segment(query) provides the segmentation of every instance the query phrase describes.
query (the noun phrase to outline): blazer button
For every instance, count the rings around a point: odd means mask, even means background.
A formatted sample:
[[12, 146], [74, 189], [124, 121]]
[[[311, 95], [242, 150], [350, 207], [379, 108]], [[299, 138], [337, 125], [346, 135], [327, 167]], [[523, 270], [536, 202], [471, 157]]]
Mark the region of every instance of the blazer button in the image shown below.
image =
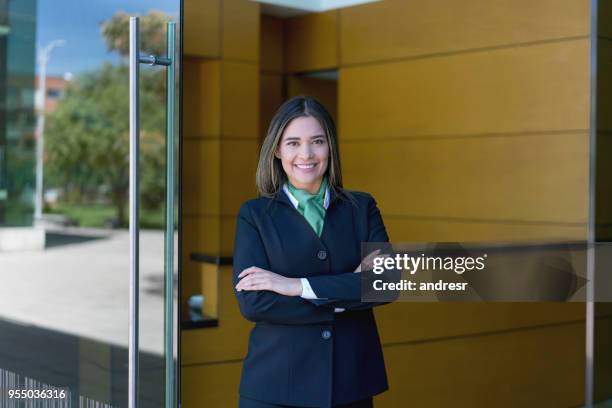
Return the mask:
[[323, 260], [325, 260], [327, 258], [327, 254], [326, 251], [322, 250], [320, 250], [317, 255], [318, 259]]
[[322, 338], [327, 340], [327, 339], [331, 338], [331, 331], [327, 330], [323, 330], [321, 334]]

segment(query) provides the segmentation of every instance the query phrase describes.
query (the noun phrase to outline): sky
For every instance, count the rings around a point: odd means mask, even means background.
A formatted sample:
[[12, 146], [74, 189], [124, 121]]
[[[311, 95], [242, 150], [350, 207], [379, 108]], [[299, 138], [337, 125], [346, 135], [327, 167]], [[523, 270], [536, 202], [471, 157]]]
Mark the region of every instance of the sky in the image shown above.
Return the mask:
[[109, 19], [117, 12], [122, 11], [135, 15], [147, 14], [151, 10], [159, 10], [176, 17], [179, 13], [180, 0], [37, 0], [37, 31], [36, 35], [37, 51], [41, 49], [50, 42], [57, 39], [65, 39], [65, 46], [54, 49], [47, 67], [47, 74], [62, 76], [68, 72], [74, 74], [97, 67], [104, 61], [119, 62], [121, 58], [114, 52], [108, 52], [100, 31], [100, 26], [102, 22]]

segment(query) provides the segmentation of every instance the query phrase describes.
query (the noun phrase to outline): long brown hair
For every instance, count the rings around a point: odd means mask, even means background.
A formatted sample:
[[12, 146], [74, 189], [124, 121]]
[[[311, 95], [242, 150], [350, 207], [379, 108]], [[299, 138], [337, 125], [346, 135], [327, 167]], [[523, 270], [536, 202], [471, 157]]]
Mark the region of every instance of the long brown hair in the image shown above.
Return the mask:
[[318, 120], [325, 132], [330, 150], [328, 165], [325, 174], [328, 178], [328, 186], [342, 197], [346, 194], [343, 189], [340, 160], [335, 123], [332, 117], [322, 104], [314, 98], [309, 96], [296, 96], [283, 103], [273, 117], [268, 128], [267, 134], [262, 144], [256, 174], [256, 183], [260, 195], [270, 197], [275, 195], [287, 180], [287, 176], [282, 166], [281, 160], [276, 157], [275, 153], [278, 147], [285, 129], [292, 120], [299, 117], [313, 117]]

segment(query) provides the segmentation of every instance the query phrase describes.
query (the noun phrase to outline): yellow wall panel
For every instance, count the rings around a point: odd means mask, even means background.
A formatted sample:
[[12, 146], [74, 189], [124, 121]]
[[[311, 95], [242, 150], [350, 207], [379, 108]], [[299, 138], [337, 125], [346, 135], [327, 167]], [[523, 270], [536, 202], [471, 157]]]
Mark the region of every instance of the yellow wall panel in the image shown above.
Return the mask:
[[414, 2], [402, 0], [386, 0], [369, 4], [345, 8], [340, 11], [340, 29], [341, 66], [376, 61], [436, 54], [512, 44], [589, 35], [590, 20], [589, 11], [589, 2], [576, 0], [503, 0], [492, 2], [484, 2], [480, 0], [435, 0]]
[[287, 97], [290, 98], [299, 95], [305, 95], [312, 96], [319, 100], [327, 109], [336, 121], [337, 115], [337, 99], [338, 81], [333, 80], [329, 80], [299, 76], [289, 76], [287, 79]]
[[216, 327], [182, 331], [181, 345], [182, 349], [182, 365], [200, 364], [210, 362], [220, 362], [228, 360], [242, 360], [246, 355], [249, 334], [253, 324], [245, 319], [240, 313], [237, 301], [233, 293], [232, 266], [221, 266], [219, 274], [219, 296], [218, 300], [219, 314], [219, 326]]
[[183, 214], [192, 215], [214, 215], [219, 214], [220, 210], [221, 177], [221, 167], [220, 162], [221, 148], [219, 140], [198, 140], [188, 139], [183, 141]]
[[230, 59], [257, 62], [259, 58], [259, 5], [256, 1], [238, 0], [222, 0], [222, 39], [223, 59]]
[[220, 56], [220, 8], [221, 2], [218, 0], [184, 0], [184, 21], [182, 26], [184, 39], [184, 55], [200, 56], [212, 58]]
[[480, 333], [495, 332], [501, 332], [513, 329], [526, 329], [530, 327], [563, 324], [569, 322], [584, 321], [586, 313], [585, 304], [577, 302], [573, 303], [466, 303], [436, 303], [414, 302], [398, 302], [375, 308], [377, 323], [383, 344], [392, 344], [404, 342], [423, 341], [436, 341], [444, 338], [476, 335]]
[[[249, 199], [255, 198], [257, 193], [255, 182], [255, 174], [257, 166], [259, 144], [257, 140], [224, 140], [221, 149], [221, 208], [224, 215], [236, 216], [241, 204]], [[236, 186], [241, 186], [241, 188], [236, 188]]]
[[236, 218], [237, 214], [225, 215], [222, 216], [221, 225], [221, 239], [220, 241], [222, 254], [230, 256], [229, 255], [233, 254], [234, 245], [235, 239], [235, 235], [237, 216]]
[[183, 305], [183, 314], [182, 319], [187, 319], [187, 301], [189, 297], [194, 294], [201, 293], [202, 285], [200, 264], [190, 259], [191, 253], [201, 253], [209, 255], [214, 255], [219, 253], [220, 245], [220, 222], [218, 216], [191, 216], [183, 215], [182, 222], [182, 246], [181, 250], [182, 254], [181, 286], [181, 301]]
[[537, 131], [547, 131], [555, 129], [588, 129], [589, 111], [589, 40], [571, 41], [464, 54], [410, 61], [341, 69], [339, 84], [339, 115], [341, 136], [344, 140], [352, 139], [401, 138], [417, 135], [447, 135]]
[[183, 80], [186, 85], [182, 92], [183, 114], [183, 137], [194, 138], [215, 138], [220, 135], [221, 115], [221, 70], [219, 61], [210, 61], [194, 58], [184, 58], [183, 69]]
[[489, 222], [474, 220], [449, 219], [444, 217], [438, 218], [391, 216], [383, 213], [385, 225], [391, 241], [403, 242], [456, 242], [460, 241], [473, 242], [508, 241], [512, 242], [529, 241], [544, 241], [585, 240], [587, 236], [587, 223], [572, 226], [549, 223], [497, 222]]
[[[579, 323], [480, 336], [454, 338], [430, 342], [420, 342], [384, 347], [385, 358], [390, 384], [390, 391], [375, 399], [377, 407], [397, 407], [412, 404], [418, 406], [457, 406], [461, 407], [490, 406], [530, 406], [536, 405], [554, 407], [579, 405], [583, 394], [584, 345], [584, 325]], [[184, 406], [235, 406], [242, 361], [221, 362], [214, 364], [195, 364], [184, 362], [182, 368], [182, 395]]]
[[224, 61], [222, 65], [222, 102], [221, 106], [222, 112], [222, 132], [224, 136], [247, 138], [251, 138], [257, 141], [259, 128], [259, 66], [255, 64]]
[[279, 18], [262, 14], [260, 22], [261, 26], [260, 45], [260, 60], [261, 70], [267, 72], [282, 73], [284, 66], [283, 48], [284, 46], [284, 20]]
[[191, 252], [203, 253], [209, 255], [213, 255], [219, 253], [220, 247], [220, 222], [219, 215], [195, 216], [183, 215], [183, 253], [184, 259], [188, 259]]
[[205, 296], [201, 311], [204, 316], [210, 318], [218, 318], [219, 268], [217, 265], [205, 263], [197, 263], [197, 268], [200, 274], [201, 280], [201, 287], [199, 293]]
[[189, 320], [189, 310], [188, 301], [189, 297], [195, 294], [200, 293], [202, 285], [201, 280], [201, 275], [197, 273], [197, 266], [193, 261], [189, 260], [189, 253], [184, 246], [182, 250], [183, 256], [181, 275], [181, 302], [182, 306], [181, 313], [181, 321], [185, 321]]
[[284, 46], [285, 70], [289, 72], [298, 72], [336, 68], [338, 64], [337, 33], [337, 17], [338, 13], [336, 10], [322, 13], [314, 13], [286, 19], [285, 24], [285, 41]]
[[584, 368], [585, 364], [584, 345], [585, 324], [578, 323], [560, 326], [498, 334], [394, 346], [385, 348], [385, 358], [391, 390], [376, 399], [376, 407], [391, 408], [408, 406], [433, 407], [569, 407], [582, 405], [584, 396]]
[[[439, 341], [441, 338], [471, 336], [489, 332], [503, 332], [511, 329], [528, 330], [534, 326], [551, 326], [585, 319], [585, 307], [583, 303], [494, 303], [490, 304], [478, 303], [397, 303], [383, 306], [375, 309], [377, 321], [383, 344], [387, 345], [411, 341]], [[240, 313], [233, 292], [231, 266], [222, 266], [219, 275], [219, 327], [183, 331], [182, 340], [182, 364], [195, 364], [244, 358], [248, 339], [248, 334], [252, 324], [244, 319]]]
[[375, 142], [348, 142], [341, 145], [346, 186], [372, 193], [384, 214], [433, 217], [444, 217], [488, 221], [534, 221], [567, 224], [582, 224], [587, 222], [588, 196], [588, 133], [554, 134], [530, 136], [449, 138]]
[[237, 362], [229, 362], [221, 364], [191, 366], [181, 366], [181, 390], [182, 406], [186, 408], [213, 408], [238, 407], [238, 389], [242, 364]]
[[283, 93], [283, 78], [281, 74], [274, 74], [262, 73], [260, 77], [260, 140], [264, 140], [270, 121], [284, 100]]

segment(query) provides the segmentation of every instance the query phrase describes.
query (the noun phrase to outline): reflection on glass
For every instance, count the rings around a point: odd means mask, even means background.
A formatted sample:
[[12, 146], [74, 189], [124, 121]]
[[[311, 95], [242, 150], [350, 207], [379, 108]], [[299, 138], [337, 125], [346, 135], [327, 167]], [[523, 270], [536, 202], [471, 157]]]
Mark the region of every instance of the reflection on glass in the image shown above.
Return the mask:
[[36, 4], [35, 0], [14, 1], [0, 1], [0, 96], [1, 100], [0, 127], [0, 225], [11, 226], [23, 226], [32, 225], [34, 180], [34, 134], [35, 126], [34, 103], [35, 44], [36, 30], [36, 21], [35, 16]]
[[[0, 387], [66, 389], [66, 400], [76, 407], [95, 402], [104, 407], [127, 407], [129, 254], [128, 215], [128, 81], [127, 52], [129, 15], [141, 15], [141, 49], [146, 53], [165, 54], [165, 22], [178, 20], [179, 0], [116, 1], [100, 0], [0, 0], [0, 275]], [[140, 407], [160, 407], [164, 405], [164, 231], [166, 81], [164, 68], [141, 66], [141, 136], [140, 339]], [[37, 128], [44, 141], [42, 218], [35, 218]], [[47, 48], [46, 71], [41, 68], [41, 53]], [[60, 41], [62, 46], [48, 47]], [[0, 406], [10, 406], [3, 399]]]
[[[612, 70], [612, 4], [608, 1], [603, 0], [592, 3], [597, 7], [592, 11], [597, 13], [597, 70], [596, 105], [597, 109], [596, 124], [596, 148], [592, 155], [596, 155], [595, 183], [595, 242], [612, 242], [612, 194], [612, 177], [609, 164], [611, 160], [612, 148], [609, 121], [610, 116], [608, 112], [612, 95], [612, 89], [609, 78]], [[594, 307], [594, 313], [586, 319], [592, 318], [594, 328], [592, 361], [593, 365], [593, 401], [596, 408], [612, 407], [612, 302], [595, 302]], [[593, 282], [595, 294], [609, 289], [612, 282], [610, 259], [597, 252], [594, 255], [595, 269]]]

